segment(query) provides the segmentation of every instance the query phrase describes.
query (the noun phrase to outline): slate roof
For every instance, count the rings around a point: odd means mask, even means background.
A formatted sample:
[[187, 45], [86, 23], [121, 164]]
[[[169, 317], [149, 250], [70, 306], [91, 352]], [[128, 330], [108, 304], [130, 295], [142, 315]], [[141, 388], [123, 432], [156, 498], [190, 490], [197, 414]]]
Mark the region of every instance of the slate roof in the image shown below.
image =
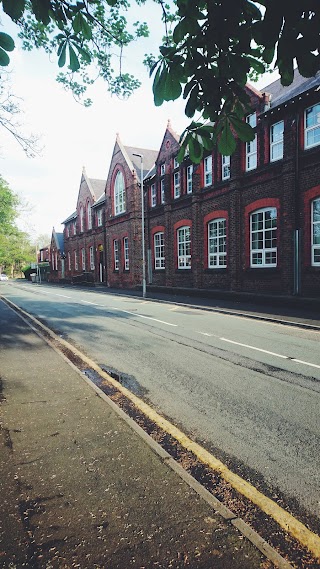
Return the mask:
[[141, 166], [141, 162], [140, 157], [133, 155], [136, 154], [143, 154], [143, 177], [145, 177], [153, 166], [158, 155], [159, 150], [154, 150], [138, 148], [129, 146], [124, 146], [124, 148], [137, 173], [138, 178], [140, 181]]
[[303, 77], [299, 72], [297, 68], [294, 71], [294, 78], [292, 84], [288, 86], [281, 85], [280, 79], [277, 80], [263, 88], [261, 92], [269, 93], [271, 96], [271, 108], [279, 106], [291, 99], [305, 92], [315, 88], [320, 85], [320, 70], [315, 77], [307, 78]]
[[64, 224], [76, 219], [77, 217], [77, 211], [75, 211], [75, 212], [68, 216], [62, 223], [63, 224]]
[[105, 202], [106, 198], [104, 191], [103, 193], [92, 206], [92, 208], [95, 208], [100, 206]]
[[105, 192], [106, 180], [88, 178], [89, 181], [92, 189], [96, 198], [96, 202]]

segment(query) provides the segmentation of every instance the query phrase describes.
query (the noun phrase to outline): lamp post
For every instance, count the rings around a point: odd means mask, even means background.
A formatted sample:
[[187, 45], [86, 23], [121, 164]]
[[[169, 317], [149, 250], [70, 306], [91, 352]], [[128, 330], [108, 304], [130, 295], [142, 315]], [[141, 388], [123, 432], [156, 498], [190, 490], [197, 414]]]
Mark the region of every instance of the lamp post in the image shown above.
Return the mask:
[[142, 295], [144, 299], [146, 296], [146, 271], [145, 248], [145, 227], [144, 204], [144, 198], [143, 175], [143, 154], [133, 153], [134, 156], [140, 157], [141, 165], [141, 172], [140, 176], [141, 188], [141, 206], [142, 228]]

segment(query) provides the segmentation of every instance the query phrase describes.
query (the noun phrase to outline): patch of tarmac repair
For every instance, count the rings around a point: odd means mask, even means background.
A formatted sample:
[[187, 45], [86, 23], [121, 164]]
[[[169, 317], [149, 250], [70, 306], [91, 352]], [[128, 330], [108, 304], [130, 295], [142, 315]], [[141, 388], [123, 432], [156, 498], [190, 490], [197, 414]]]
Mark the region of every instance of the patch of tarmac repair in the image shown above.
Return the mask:
[[[148, 390], [141, 385], [134, 376], [130, 375], [120, 372], [114, 368], [106, 366], [102, 364], [100, 366], [103, 371], [104, 371], [123, 386], [125, 387], [137, 396], [142, 398], [147, 396]], [[82, 371], [87, 377], [97, 385], [101, 379], [95, 371], [91, 369], [86, 369]]]

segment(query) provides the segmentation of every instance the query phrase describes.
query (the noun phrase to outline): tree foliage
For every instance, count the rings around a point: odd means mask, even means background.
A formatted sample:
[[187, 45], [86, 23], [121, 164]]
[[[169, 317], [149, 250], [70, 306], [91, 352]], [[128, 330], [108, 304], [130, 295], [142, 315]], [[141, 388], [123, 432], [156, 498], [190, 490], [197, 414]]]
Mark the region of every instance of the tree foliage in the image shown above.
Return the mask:
[[18, 228], [16, 223], [19, 216], [20, 199], [10, 188], [6, 181], [0, 175], [0, 271], [6, 271], [12, 274], [16, 271], [21, 271], [21, 267], [25, 264], [35, 259], [35, 249], [31, 244], [29, 236]]
[[319, 69], [320, 21], [320, 3], [316, 0], [296, 0], [292, 3], [285, 0], [261, 0], [257, 2], [249, 0], [208, 0], [176, 0], [177, 12], [176, 24], [172, 34], [168, 35], [160, 49], [160, 57], [152, 65], [150, 73], [154, 75], [153, 88], [155, 105], [160, 105], [165, 101], [174, 100], [182, 95], [186, 102], [185, 115], [192, 119], [197, 114], [197, 120], [193, 120], [183, 134], [180, 161], [187, 150], [193, 162], [200, 162], [204, 151], [211, 150], [216, 143], [221, 154], [231, 155], [235, 148], [235, 138], [245, 141], [254, 140], [254, 131], [243, 119], [250, 110], [250, 102], [244, 88], [252, 71], [260, 77], [272, 62], [279, 71], [282, 84], [286, 86], [292, 84], [295, 61], [303, 77], [312, 77]]
[[[154, 0], [162, 9], [165, 34], [159, 56], [146, 58], [153, 80], [154, 101], [157, 106], [182, 96], [186, 102], [185, 113], [192, 121], [183, 134], [180, 161], [187, 151], [192, 161], [199, 162], [205, 151], [209, 151], [217, 144], [220, 152], [227, 155], [234, 151], [236, 138], [246, 141], [253, 140], [255, 131], [243, 120], [251, 108], [244, 87], [249, 77], [261, 76], [271, 63], [279, 70], [282, 84], [287, 86], [292, 82], [295, 62], [304, 77], [312, 77], [319, 69], [320, 13], [320, 0], [206, 0], [173, 0], [167, 4], [164, 0]], [[133, 76], [122, 71], [122, 52], [136, 37], [149, 35], [146, 24], [135, 23], [135, 33], [129, 33], [124, 12], [130, 8], [126, 0], [2, 0], [3, 9], [19, 27], [25, 50], [41, 46], [49, 53], [56, 53], [59, 68], [68, 70], [59, 76], [59, 81], [80, 97], [93, 80], [89, 72], [93, 63], [97, 65], [100, 75], [108, 82], [110, 91], [126, 97], [140, 84]], [[9, 36], [0, 33], [0, 65], [6, 65], [13, 46]], [[118, 47], [120, 66], [118, 75], [112, 71], [111, 52]], [[146, 0], [136, 0], [135, 6], [144, 4]]]

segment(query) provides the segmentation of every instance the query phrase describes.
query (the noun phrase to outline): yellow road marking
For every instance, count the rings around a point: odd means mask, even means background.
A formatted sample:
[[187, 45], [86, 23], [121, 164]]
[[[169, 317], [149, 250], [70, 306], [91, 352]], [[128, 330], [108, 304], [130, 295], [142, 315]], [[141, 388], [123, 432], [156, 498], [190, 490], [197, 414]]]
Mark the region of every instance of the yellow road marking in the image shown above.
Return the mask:
[[175, 438], [180, 444], [190, 451], [213, 470], [219, 473], [236, 490], [255, 504], [263, 511], [275, 520], [283, 529], [289, 533], [313, 554], [316, 558], [320, 560], [320, 536], [309, 530], [305, 525], [300, 522], [292, 515], [279, 506], [272, 500], [264, 495], [248, 482], [236, 474], [229, 470], [229, 468], [202, 447], [193, 441], [180, 430], [156, 412], [147, 404], [140, 399], [101, 369], [98, 365], [66, 341], [59, 337], [53, 332], [35, 318], [10, 301], [6, 299], [6, 302], [14, 307], [42, 328], [54, 339], [71, 351], [101, 376], [125, 395], [129, 399], [149, 418], [169, 434]]

